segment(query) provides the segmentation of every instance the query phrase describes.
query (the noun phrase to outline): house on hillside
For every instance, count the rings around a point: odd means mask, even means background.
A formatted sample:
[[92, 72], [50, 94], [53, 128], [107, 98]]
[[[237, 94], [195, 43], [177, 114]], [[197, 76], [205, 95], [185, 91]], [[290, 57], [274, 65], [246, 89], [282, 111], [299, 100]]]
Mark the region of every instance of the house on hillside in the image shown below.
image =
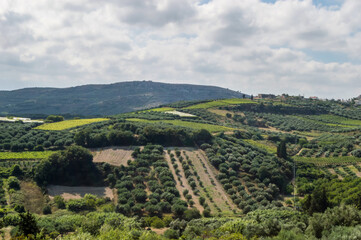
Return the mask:
[[316, 100], [318, 100], [318, 97], [314, 96], [310, 96], [312, 97], [309, 97], [309, 99]]

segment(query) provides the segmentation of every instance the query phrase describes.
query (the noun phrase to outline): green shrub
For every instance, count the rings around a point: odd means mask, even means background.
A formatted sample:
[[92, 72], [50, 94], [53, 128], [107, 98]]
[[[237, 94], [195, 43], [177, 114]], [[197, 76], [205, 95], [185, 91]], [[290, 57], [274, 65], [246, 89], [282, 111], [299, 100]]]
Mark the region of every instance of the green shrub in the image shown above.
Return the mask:
[[163, 228], [165, 227], [165, 223], [163, 222], [164, 221], [158, 218], [156, 218], [152, 221], [151, 226], [151, 227], [156, 228]]

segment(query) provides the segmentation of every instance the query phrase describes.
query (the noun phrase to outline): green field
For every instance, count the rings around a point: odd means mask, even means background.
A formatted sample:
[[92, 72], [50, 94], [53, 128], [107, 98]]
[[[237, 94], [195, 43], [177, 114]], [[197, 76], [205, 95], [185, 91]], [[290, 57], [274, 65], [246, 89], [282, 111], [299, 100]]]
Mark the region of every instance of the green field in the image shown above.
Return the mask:
[[187, 107], [184, 109], [205, 109], [214, 107], [218, 107], [231, 105], [244, 104], [256, 104], [258, 103], [249, 99], [238, 99], [234, 98], [236, 99], [229, 99], [212, 101], [198, 104]]
[[137, 122], [156, 123], [166, 123], [178, 126], [190, 128], [195, 129], [205, 129], [209, 131], [210, 132], [232, 131], [234, 130], [233, 128], [222, 126], [209, 124], [201, 123], [190, 122], [186, 121], [176, 120], [150, 120], [135, 118], [128, 118], [127, 121]]
[[53, 151], [28, 151], [24, 152], [0, 152], [0, 160], [13, 160], [34, 159], [43, 159], [48, 157], [52, 154], [56, 152]]
[[51, 123], [47, 123], [39, 126], [34, 129], [45, 130], [52, 130], [56, 131], [68, 129], [72, 128], [89, 124], [97, 122], [100, 122], [110, 120], [106, 118], [95, 118], [91, 119], [84, 119], [68, 120], [59, 122]]
[[306, 157], [294, 156], [293, 159], [297, 162], [312, 163], [318, 165], [342, 165], [346, 164], [357, 163], [361, 162], [361, 158], [353, 157], [353, 156], [333, 157], [324, 157], [320, 158], [310, 157]]
[[160, 112], [173, 111], [174, 109], [175, 108], [167, 107], [162, 107], [158, 108], [155, 108], [142, 111], [140, 112], [149, 112], [153, 111], [156, 112]]
[[361, 126], [361, 122], [360, 120], [356, 120], [350, 119], [344, 117], [327, 114], [322, 114], [324, 115], [313, 116], [315, 117], [312, 117], [320, 120], [332, 122], [336, 122], [341, 124], [348, 125]]
[[248, 143], [257, 147], [263, 149], [272, 154], [275, 154], [277, 152], [277, 148], [274, 146], [273, 146], [265, 141], [257, 141], [250, 139], [245, 139], [244, 141], [248, 142]]

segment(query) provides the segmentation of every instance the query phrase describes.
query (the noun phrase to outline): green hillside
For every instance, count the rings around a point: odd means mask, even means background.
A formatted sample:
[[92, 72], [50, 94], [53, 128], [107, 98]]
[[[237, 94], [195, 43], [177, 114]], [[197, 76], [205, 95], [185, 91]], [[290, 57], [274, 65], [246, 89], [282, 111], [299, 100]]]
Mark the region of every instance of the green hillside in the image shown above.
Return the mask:
[[102, 118], [67, 120], [54, 123], [41, 123], [0, 122], [0, 229], [8, 236], [38, 234], [36, 238], [29, 237], [23, 239], [237, 239], [357, 239], [361, 224], [361, 108], [349, 102], [312, 100], [299, 97], [284, 96], [273, 99], [246, 99], [240, 98], [194, 101], [182, 101], [151, 107], [145, 106], [141, 109]]
[[134, 81], [130, 82], [123, 82], [111, 84], [87, 85], [68, 88], [28, 88], [11, 91], [0, 91], [0, 115], [11, 115], [26, 114], [30, 116], [34, 115], [67, 114], [89, 116], [111, 115], [121, 113], [133, 111], [179, 101], [205, 100], [212, 99], [234, 98], [247, 96], [242, 93], [219, 87], [195, 85], [183, 84], [175, 84], [161, 83], [149, 81]]

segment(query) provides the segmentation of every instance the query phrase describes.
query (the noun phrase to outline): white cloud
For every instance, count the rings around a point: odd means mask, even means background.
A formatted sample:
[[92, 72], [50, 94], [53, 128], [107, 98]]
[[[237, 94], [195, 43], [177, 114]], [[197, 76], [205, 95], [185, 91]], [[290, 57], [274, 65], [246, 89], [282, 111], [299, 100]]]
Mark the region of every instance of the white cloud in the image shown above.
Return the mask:
[[[263, 92], [317, 95], [322, 97], [347, 98], [361, 94], [361, 29], [359, 25], [361, 21], [361, 2], [352, 0], [347, 0], [338, 8], [316, 5], [310, 0], [280, 0], [273, 4], [265, 3], [258, 0], [214, 0], [204, 4], [194, 0], [111, 0], [105, 1], [87, 0], [47, 1], [5, 0], [0, 2], [0, 82], [3, 89], [9, 89], [32, 86], [55, 86], [62, 87], [90, 83], [107, 83], [119, 81], [149, 79], [154, 81], [218, 85], [252, 94]], [[315, 55], [319, 52], [346, 56], [336, 62], [318, 61], [308, 54], [311, 50]]]

